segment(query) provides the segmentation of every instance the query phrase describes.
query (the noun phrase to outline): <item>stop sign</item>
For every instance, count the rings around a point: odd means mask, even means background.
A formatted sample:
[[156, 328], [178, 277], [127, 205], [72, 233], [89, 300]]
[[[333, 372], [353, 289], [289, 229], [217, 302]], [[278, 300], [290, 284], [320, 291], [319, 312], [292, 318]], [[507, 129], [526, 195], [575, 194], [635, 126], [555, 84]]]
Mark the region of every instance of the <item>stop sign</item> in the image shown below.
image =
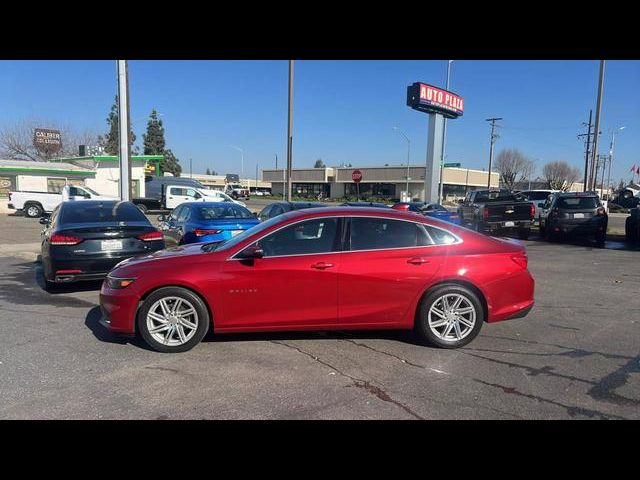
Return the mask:
[[358, 183], [360, 183], [362, 179], [362, 172], [359, 170], [354, 170], [352, 173], [352, 178], [353, 182]]

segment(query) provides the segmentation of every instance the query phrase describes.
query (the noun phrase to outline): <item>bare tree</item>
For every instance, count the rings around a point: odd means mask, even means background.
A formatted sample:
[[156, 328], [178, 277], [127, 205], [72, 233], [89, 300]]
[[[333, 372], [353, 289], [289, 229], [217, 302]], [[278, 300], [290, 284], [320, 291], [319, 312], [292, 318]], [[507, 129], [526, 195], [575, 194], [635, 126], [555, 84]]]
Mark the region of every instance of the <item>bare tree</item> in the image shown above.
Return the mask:
[[33, 144], [34, 128], [48, 128], [61, 131], [62, 147], [55, 157], [69, 157], [78, 156], [79, 145], [97, 145], [98, 135], [90, 129], [81, 130], [66, 124], [51, 120], [34, 118], [3, 124], [0, 128], [0, 158], [20, 160], [39, 161], [49, 161], [51, 156], [35, 148]]
[[554, 161], [546, 164], [543, 169], [543, 176], [550, 189], [566, 191], [570, 189], [575, 182], [580, 178], [581, 172], [579, 168], [571, 166], [567, 161]]
[[535, 168], [534, 162], [525, 156], [523, 153], [516, 149], [504, 149], [498, 154], [495, 165], [500, 175], [501, 182], [507, 189], [512, 190], [516, 182], [522, 181], [532, 175]]

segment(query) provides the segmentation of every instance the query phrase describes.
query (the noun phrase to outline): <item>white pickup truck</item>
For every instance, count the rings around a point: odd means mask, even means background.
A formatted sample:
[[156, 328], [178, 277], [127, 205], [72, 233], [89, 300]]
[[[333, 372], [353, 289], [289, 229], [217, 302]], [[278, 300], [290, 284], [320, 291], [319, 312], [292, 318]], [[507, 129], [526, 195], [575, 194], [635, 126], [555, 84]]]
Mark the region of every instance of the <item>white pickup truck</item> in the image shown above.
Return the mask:
[[52, 212], [62, 201], [67, 200], [79, 201], [84, 200], [115, 200], [115, 197], [103, 196], [85, 186], [64, 185], [62, 193], [28, 192], [9, 192], [9, 198], [8, 209], [23, 210], [26, 216], [33, 218], [40, 217], [46, 212]]
[[232, 198], [224, 192], [219, 190], [201, 189], [190, 187], [186, 187], [179, 185], [167, 185], [165, 193], [164, 206], [170, 210], [185, 202], [231, 202], [246, 207], [246, 204]]

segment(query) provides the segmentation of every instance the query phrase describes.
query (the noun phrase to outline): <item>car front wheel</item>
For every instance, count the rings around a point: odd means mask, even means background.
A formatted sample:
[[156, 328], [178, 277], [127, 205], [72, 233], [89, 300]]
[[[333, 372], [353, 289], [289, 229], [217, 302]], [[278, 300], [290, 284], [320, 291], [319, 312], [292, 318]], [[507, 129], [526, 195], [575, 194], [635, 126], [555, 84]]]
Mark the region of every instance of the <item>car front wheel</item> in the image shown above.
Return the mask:
[[476, 294], [468, 288], [457, 284], [439, 286], [425, 296], [420, 305], [416, 322], [416, 333], [429, 345], [450, 349], [462, 347], [470, 342], [479, 334], [484, 318], [484, 311], [480, 300]]
[[41, 217], [43, 213], [43, 209], [37, 204], [28, 204], [25, 208], [25, 212], [26, 216], [30, 218], [34, 218]]
[[175, 353], [189, 350], [199, 343], [208, 331], [210, 320], [208, 311], [202, 300], [191, 291], [178, 287], [166, 287], [153, 292], [144, 302], [138, 314], [138, 330], [145, 341], [154, 350], [165, 353]]

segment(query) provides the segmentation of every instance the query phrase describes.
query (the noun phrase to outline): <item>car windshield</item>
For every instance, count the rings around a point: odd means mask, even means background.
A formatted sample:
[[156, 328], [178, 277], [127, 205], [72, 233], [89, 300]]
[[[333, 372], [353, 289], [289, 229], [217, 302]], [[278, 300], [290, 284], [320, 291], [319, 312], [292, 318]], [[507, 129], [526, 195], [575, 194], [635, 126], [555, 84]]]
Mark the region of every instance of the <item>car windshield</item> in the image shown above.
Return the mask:
[[567, 197], [563, 198], [559, 198], [557, 206], [559, 209], [570, 210], [595, 209], [599, 206], [598, 199], [595, 197]]
[[229, 249], [245, 240], [249, 236], [259, 233], [282, 221], [283, 217], [284, 216], [280, 215], [267, 220], [266, 220], [228, 240], [221, 242], [208, 243], [202, 246], [202, 250], [206, 252], [217, 251], [221, 251]]
[[242, 219], [253, 218], [253, 214], [247, 209], [239, 205], [231, 203], [221, 202], [216, 204], [198, 207], [196, 208], [198, 218], [202, 220], [231, 219]]
[[99, 193], [86, 186], [82, 186], [83, 189], [94, 195], [100, 195]]
[[64, 202], [64, 206], [61, 211], [60, 223], [65, 224], [115, 222], [143, 222], [148, 221], [145, 215], [134, 204], [127, 202], [118, 202], [92, 203], [84, 201], [80, 202], [75, 202]]

